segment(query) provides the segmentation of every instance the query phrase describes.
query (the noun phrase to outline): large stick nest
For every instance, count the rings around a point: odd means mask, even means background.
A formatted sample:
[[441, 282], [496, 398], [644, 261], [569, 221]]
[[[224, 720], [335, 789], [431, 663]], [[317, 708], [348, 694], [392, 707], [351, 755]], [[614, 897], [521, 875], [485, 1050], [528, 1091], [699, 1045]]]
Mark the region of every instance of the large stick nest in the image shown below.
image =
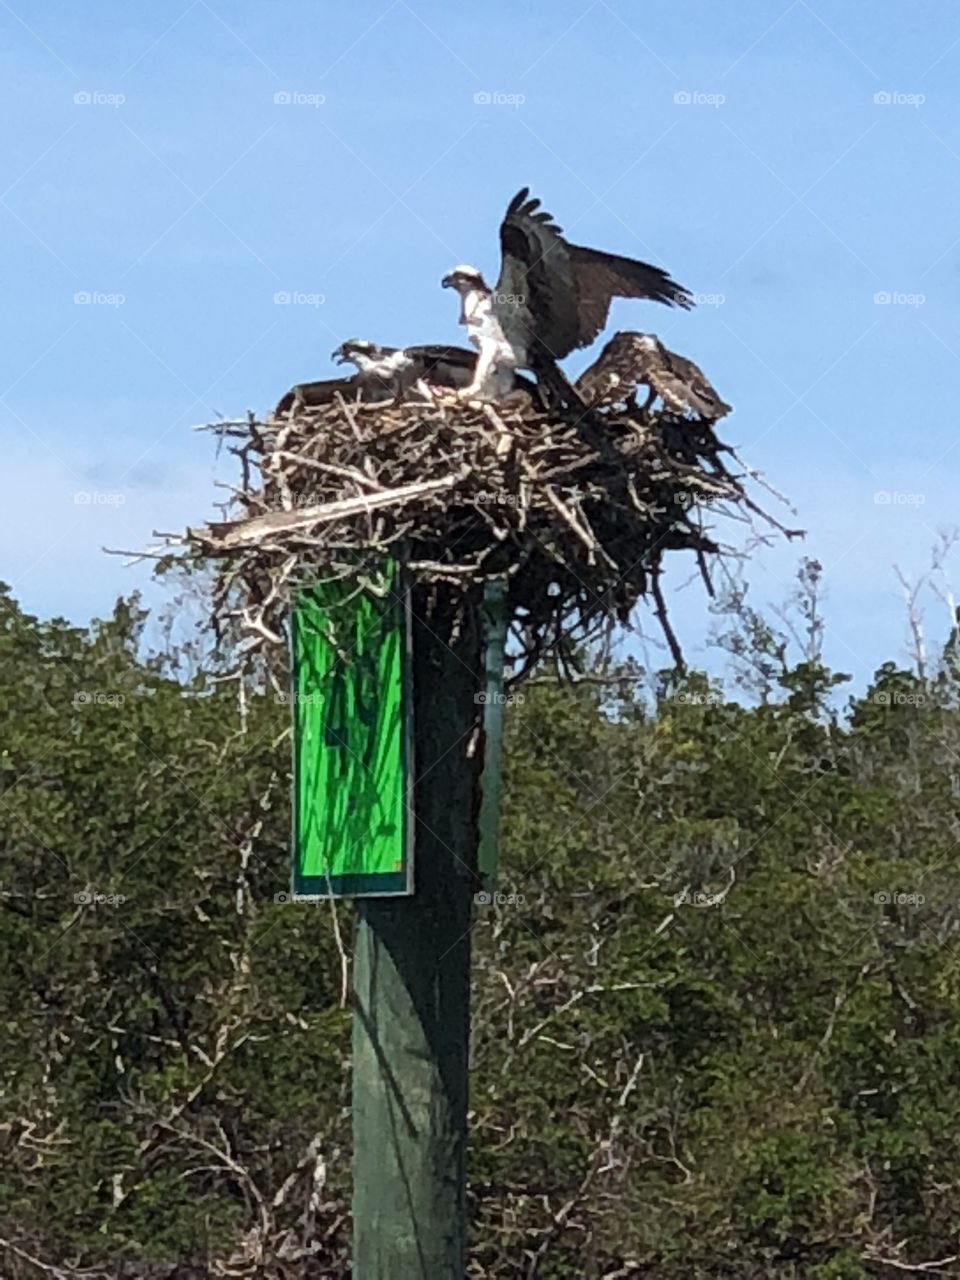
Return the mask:
[[253, 650], [283, 639], [291, 590], [306, 583], [344, 578], [364, 589], [384, 590], [387, 560], [398, 562], [414, 585], [444, 584], [475, 599], [477, 587], [486, 579], [506, 579], [511, 615], [524, 652], [537, 656], [574, 632], [581, 637], [611, 616], [625, 622], [638, 599], [650, 595], [676, 661], [681, 661], [658, 583], [666, 553], [686, 551], [696, 560], [709, 591], [708, 558], [722, 549], [707, 528], [716, 513], [747, 519], [758, 510], [725, 460], [734, 459], [708, 423], [637, 409], [551, 414], [526, 403], [512, 407], [440, 402], [389, 404], [350, 403], [338, 395], [334, 404], [291, 408], [266, 419], [216, 425], [240, 461], [241, 479], [222, 521], [189, 530], [178, 542], [215, 569], [215, 620], [219, 632], [242, 633]]

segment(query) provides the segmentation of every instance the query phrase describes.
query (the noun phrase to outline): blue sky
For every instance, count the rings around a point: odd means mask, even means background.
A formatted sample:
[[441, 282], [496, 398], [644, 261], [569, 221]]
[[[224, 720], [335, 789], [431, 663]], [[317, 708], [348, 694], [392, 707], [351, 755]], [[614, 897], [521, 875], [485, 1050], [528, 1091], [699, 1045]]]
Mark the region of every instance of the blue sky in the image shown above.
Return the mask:
[[[938, 532], [959, 523], [954, 496], [960, 479], [958, 286], [960, 270], [960, 31], [948, 3], [751, 0], [736, 5], [610, 0], [451, 6], [426, 0], [355, 4], [186, 0], [138, 6], [0, 3], [0, 99], [7, 124], [0, 148], [0, 221], [5, 249], [0, 311], [0, 417], [7, 474], [0, 573], [28, 609], [81, 621], [108, 611], [116, 594], [149, 585], [149, 571], [103, 555], [101, 547], [144, 547], [155, 529], [174, 530], [206, 517], [232, 472], [192, 424], [270, 406], [291, 383], [328, 375], [332, 347], [352, 334], [393, 342], [460, 341], [455, 302], [437, 283], [455, 262], [470, 260], [495, 275], [498, 221], [511, 194], [528, 184], [574, 240], [658, 262], [692, 290], [716, 299], [685, 315], [634, 302], [616, 304], [613, 326], [651, 329], [702, 364], [735, 411], [724, 433], [797, 506], [807, 543], [757, 548], [747, 572], [757, 604], [784, 596], [800, 553], [818, 556], [826, 570], [829, 660], [863, 682], [878, 662], [904, 653], [905, 615], [893, 564], [913, 578], [925, 573]], [[682, 560], [669, 580], [677, 624], [692, 660], [716, 664], [701, 646], [711, 620]], [[947, 629], [946, 607], [926, 594], [931, 643]], [[284, 292], [310, 301], [276, 303]]]

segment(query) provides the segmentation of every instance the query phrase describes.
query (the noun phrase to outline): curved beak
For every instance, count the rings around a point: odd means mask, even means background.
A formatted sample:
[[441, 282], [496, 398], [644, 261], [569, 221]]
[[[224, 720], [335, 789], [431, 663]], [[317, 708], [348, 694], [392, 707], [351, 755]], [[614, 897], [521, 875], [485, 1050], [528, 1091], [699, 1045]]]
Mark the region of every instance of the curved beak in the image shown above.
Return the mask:
[[443, 277], [440, 283], [442, 288], [454, 287], [454, 280], [452, 275], [448, 274]]
[[343, 351], [342, 347], [339, 347], [331, 353], [331, 359], [338, 365], [345, 363], [346, 358]]

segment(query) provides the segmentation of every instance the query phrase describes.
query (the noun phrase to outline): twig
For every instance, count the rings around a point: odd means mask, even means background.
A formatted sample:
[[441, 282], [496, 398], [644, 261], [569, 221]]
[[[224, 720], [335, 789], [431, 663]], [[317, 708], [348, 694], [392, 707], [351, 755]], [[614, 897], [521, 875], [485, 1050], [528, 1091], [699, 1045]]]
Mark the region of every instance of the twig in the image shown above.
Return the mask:
[[942, 1259], [918, 1264], [910, 1264], [870, 1251], [866, 1251], [860, 1255], [866, 1261], [906, 1272], [929, 1274], [950, 1274], [941, 1270], [945, 1266], [960, 1261], [960, 1254], [951, 1255]]

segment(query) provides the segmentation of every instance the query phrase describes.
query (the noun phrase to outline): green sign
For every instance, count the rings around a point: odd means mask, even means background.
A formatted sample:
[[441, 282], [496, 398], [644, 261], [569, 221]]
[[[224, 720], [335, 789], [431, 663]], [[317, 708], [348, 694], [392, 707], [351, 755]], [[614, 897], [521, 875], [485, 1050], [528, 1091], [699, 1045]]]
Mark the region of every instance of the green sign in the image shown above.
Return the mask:
[[355, 584], [327, 583], [299, 591], [292, 612], [294, 783], [293, 895], [317, 897], [411, 894], [413, 890], [412, 737], [410, 730], [410, 593], [395, 586], [382, 598], [358, 590]]

